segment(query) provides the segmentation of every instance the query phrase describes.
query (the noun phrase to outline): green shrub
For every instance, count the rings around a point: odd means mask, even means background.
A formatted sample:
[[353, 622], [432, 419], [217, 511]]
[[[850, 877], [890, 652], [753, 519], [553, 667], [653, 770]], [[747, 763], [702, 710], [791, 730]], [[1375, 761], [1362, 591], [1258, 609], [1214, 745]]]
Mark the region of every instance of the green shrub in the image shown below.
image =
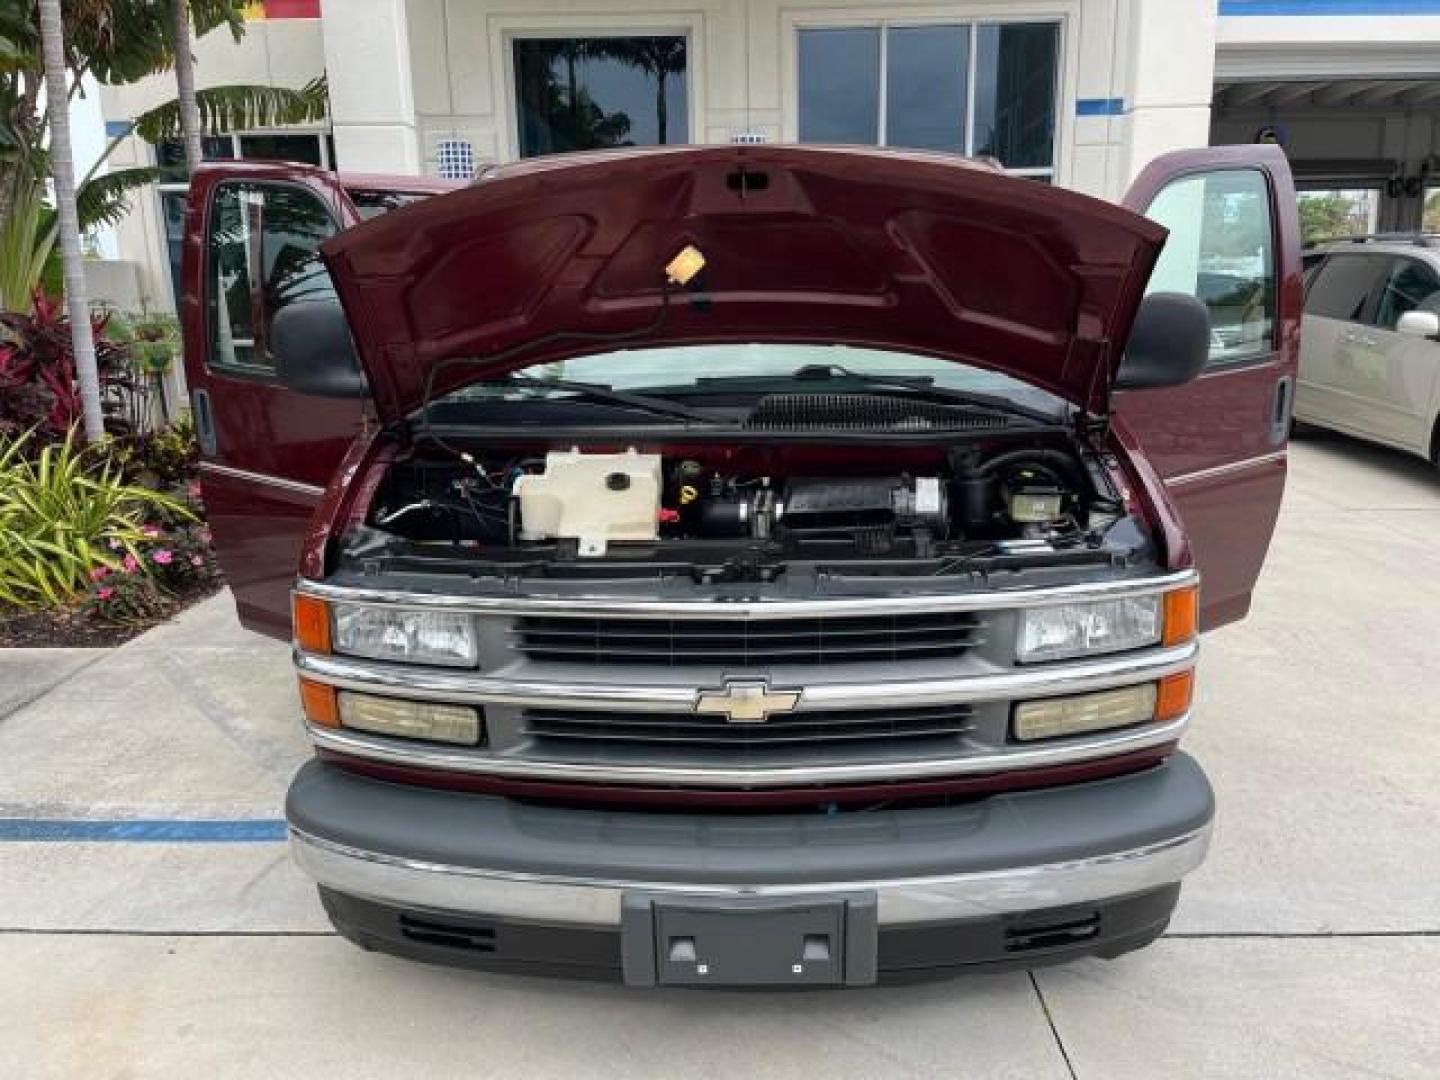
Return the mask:
[[92, 572], [103, 566], [113, 571], [145, 566], [142, 549], [148, 546], [147, 519], [154, 515], [193, 520], [194, 516], [184, 504], [171, 496], [124, 481], [119, 465], [110, 458], [107, 446], [78, 446], [73, 428], [62, 442], [45, 445], [35, 454], [28, 434], [0, 442], [0, 601], [22, 609], [52, 606], [76, 599], [92, 582]]

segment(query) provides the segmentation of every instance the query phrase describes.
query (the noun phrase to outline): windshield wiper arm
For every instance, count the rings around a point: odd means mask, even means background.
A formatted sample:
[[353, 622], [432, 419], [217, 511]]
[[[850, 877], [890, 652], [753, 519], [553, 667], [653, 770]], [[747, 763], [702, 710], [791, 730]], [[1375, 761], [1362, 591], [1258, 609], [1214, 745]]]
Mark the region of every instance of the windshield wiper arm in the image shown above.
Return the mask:
[[655, 415], [715, 426], [728, 423], [707, 412], [664, 400], [650, 395], [617, 391], [606, 385], [552, 378], [512, 377], [507, 379], [495, 380], [489, 384], [498, 386], [555, 390], [571, 393], [591, 400], [647, 412]]

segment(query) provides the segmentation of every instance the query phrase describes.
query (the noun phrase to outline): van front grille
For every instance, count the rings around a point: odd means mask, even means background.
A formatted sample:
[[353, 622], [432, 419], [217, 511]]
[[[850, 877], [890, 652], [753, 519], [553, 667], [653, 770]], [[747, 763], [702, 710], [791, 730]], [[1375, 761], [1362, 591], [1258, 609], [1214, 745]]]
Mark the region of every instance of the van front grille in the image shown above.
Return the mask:
[[981, 621], [973, 612], [920, 612], [900, 614], [794, 618], [704, 619], [544, 616], [528, 616], [518, 619], [511, 632], [518, 648], [530, 659], [589, 664], [654, 664], [665, 665], [720, 664], [746, 666], [774, 664], [823, 664], [956, 658], [980, 642]]
[[694, 713], [654, 713], [581, 710], [527, 709], [523, 714], [524, 734], [574, 747], [584, 744], [605, 748], [673, 746], [716, 748], [745, 748], [827, 744], [849, 744], [861, 741], [903, 741], [959, 737], [972, 729], [972, 709], [967, 704], [894, 709], [818, 711], [772, 714], [764, 722], [736, 723], [717, 716]]

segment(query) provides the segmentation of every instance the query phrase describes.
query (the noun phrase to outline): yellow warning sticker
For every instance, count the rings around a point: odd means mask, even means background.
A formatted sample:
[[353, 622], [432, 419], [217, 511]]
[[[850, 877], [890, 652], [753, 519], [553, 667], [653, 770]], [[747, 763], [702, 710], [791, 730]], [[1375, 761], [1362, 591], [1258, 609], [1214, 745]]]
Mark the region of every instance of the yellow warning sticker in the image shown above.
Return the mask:
[[700, 250], [692, 245], [687, 245], [672, 258], [665, 268], [666, 277], [676, 285], [685, 286], [706, 266], [706, 258]]

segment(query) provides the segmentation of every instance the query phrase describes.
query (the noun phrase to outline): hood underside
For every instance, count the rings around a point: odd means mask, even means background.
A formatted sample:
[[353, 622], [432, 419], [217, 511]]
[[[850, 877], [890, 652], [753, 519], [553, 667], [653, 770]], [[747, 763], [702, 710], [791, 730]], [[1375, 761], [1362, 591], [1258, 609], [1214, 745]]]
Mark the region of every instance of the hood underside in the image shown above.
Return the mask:
[[[571, 155], [514, 165], [461, 190], [389, 214], [337, 235], [322, 248], [347, 314], [378, 410], [385, 420], [407, 415], [423, 403], [428, 379], [434, 395], [539, 362], [618, 347], [588, 336], [649, 331], [625, 340], [624, 347], [741, 342], [844, 344], [937, 356], [1013, 375], [1096, 413], [1102, 413], [1131, 321], [1167, 232], [1153, 222], [1104, 202], [938, 154], [812, 147], [713, 147]], [[666, 264], [688, 245], [704, 253], [705, 269], [683, 289], [672, 289], [669, 311], [660, 319]]]

